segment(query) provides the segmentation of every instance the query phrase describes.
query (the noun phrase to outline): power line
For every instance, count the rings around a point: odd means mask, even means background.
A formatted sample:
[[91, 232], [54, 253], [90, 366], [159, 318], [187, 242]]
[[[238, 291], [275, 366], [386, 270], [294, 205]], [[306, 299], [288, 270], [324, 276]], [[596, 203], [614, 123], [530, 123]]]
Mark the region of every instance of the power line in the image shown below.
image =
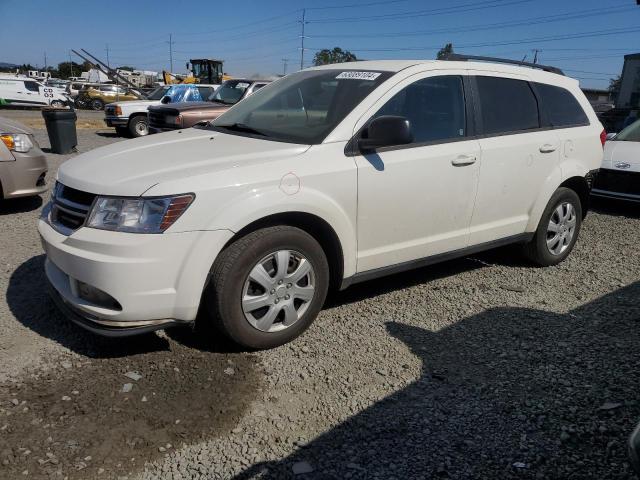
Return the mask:
[[318, 10], [337, 9], [350, 8], [371, 6], [380, 5], [385, 5], [399, 3], [404, 3], [410, 0], [387, 0], [383, 1], [377, 1], [373, 2], [356, 4], [344, 5], [327, 6], [315, 7], [307, 7], [307, 10]]
[[[514, 45], [542, 42], [568, 40], [573, 39], [588, 38], [640, 32], [640, 27], [628, 27], [626, 28], [574, 33], [576, 34], [565, 34], [550, 36], [534, 37], [523, 39], [472, 44], [456, 44], [456, 48], [476, 48], [497, 46]], [[348, 48], [353, 51], [368, 52], [384, 52], [407, 51], [438, 50], [442, 46], [420, 46], [418, 47], [398, 47], [364, 48]], [[320, 50], [323, 48], [314, 47], [314, 49]]]
[[417, 17], [432, 16], [456, 13], [460, 13], [482, 9], [499, 7], [531, 2], [532, 0], [484, 0], [482, 1], [434, 9], [410, 11], [390, 14], [383, 14], [370, 16], [348, 17], [336, 17], [309, 21], [309, 23], [339, 23], [378, 20], [382, 19], [389, 20], [401, 19], [411, 17]]
[[625, 13], [632, 10], [636, 11], [635, 7], [630, 8], [624, 7], [616, 9], [607, 7], [587, 10], [579, 13], [565, 13], [556, 15], [537, 17], [526, 19], [484, 24], [471, 25], [452, 28], [445, 28], [405, 32], [384, 32], [361, 34], [339, 34], [309, 35], [308, 38], [368, 38], [417, 36], [476, 31], [515, 27], [558, 22], [621, 13]]

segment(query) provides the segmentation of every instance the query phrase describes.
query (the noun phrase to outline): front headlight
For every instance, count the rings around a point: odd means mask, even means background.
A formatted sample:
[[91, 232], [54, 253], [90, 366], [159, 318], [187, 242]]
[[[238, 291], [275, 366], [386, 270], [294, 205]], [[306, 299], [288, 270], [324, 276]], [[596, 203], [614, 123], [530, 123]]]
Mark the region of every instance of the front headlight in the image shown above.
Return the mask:
[[129, 198], [97, 197], [87, 223], [88, 227], [107, 230], [134, 233], [162, 233], [174, 223], [185, 211], [195, 198], [194, 194], [186, 194], [174, 196], [155, 198]]
[[21, 153], [26, 153], [31, 150], [34, 146], [34, 142], [30, 135], [24, 134], [0, 134], [0, 138], [9, 150]]

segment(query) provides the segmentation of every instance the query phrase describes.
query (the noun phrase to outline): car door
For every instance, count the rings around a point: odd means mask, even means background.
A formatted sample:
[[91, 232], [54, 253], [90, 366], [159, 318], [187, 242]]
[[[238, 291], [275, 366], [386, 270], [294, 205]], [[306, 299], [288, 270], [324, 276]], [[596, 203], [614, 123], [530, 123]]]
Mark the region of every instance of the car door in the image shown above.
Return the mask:
[[495, 76], [490, 73], [478, 72], [472, 78], [477, 115], [476, 121], [478, 128], [480, 146], [482, 153], [477, 197], [470, 232], [470, 245], [477, 245], [524, 234], [534, 205], [547, 178], [555, 172], [559, 158], [559, 141], [555, 131], [543, 125], [536, 95], [527, 78], [514, 75]]
[[48, 101], [44, 99], [43, 94], [41, 91], [40, 86], [37, 82], [31, 80], [27, 80], [23, 82], [24, 84], [24, 89], [22, 89], [22, 96], [24, 103], [32, 105], [44, 105], [48, 104]]
[[356, 154], [355, 159], [358, 170], [358, 256], [357, 271], [361, 272], [400, 264], [466, 247], [477, 185], [480, 149], [477, 140], [472, 137], [472, 120], [465, 97], [464, 70], [456, 74], [438, 75], [432, 72], [412, 76], [399, 83], [382, 97], [370, 111], [374, 112], [368, 121], [382, 115], [396, 115], [408, 118], [415, 140], [407, 145], [381, 148], [372, 153]]

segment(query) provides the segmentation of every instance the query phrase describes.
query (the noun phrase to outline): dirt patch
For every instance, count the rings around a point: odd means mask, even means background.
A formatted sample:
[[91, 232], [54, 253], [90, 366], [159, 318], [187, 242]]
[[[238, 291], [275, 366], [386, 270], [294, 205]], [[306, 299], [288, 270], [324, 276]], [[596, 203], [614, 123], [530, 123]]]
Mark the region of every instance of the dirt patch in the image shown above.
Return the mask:
[[[76, 123], [76, 129], [101, 129], [106, 128], [105, 122], [101, 119], [79, 119]], [[31, 128], [38, 129], [45, 129], [45, 123], [43, 118], [25, 118], [20, 120], [21, 122]]]
[[33, 478], [112, 478], [138, 471], [146, 461], [152, 460], [188, 443], [228, 433], [239, 420], [259, 389], [258, 359], [254, 355], [205, 352], [172, 343], [172, 349], [120, 358], [64, 360], [47, 372], [33, 375], [24, 383], [4, 385], [0, 389], [0, 478], [17, 478], [23, 475]]

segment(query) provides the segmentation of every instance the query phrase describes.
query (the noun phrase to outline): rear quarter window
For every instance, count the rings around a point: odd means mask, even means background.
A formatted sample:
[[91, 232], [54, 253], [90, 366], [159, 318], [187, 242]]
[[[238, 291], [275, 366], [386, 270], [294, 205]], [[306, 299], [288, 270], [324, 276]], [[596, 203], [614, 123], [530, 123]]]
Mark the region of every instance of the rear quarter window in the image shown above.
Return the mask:
[[546, 84], [536, 83], [535, 87], [541, 100], [542, 105], [550, 123], [554, 127], [568, 127], [589, 125], [589, 119], [576, 98], [569, 90], [555, 86]]
[[540, 124], [537, 100], [528, 82], [523, 80], [498, 77], [482, 76], [476, 76], [481, 113], [482, 127], [484, 135], [497, 135], [509, 133], [514, 133], [539, 128]]

